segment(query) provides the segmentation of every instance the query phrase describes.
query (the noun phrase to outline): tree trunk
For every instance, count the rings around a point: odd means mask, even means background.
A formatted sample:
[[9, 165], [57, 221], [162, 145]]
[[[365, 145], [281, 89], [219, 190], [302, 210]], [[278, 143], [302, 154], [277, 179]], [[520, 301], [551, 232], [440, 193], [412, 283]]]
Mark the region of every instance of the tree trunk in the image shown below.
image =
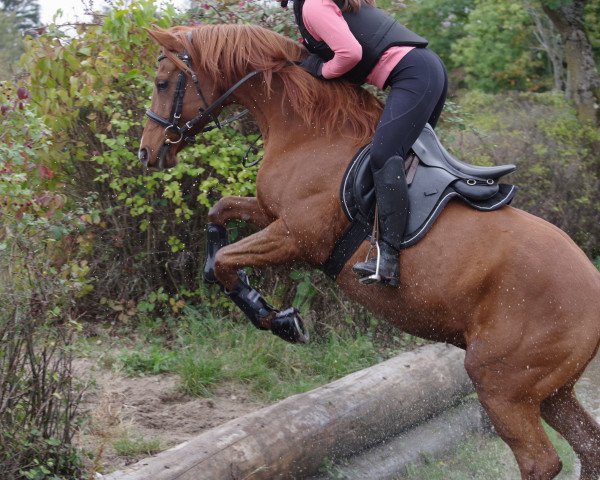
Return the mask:
[[574, 0], [570, 3], [559, 7], [553, 8], [544, 3], [543, 9], [550, 19], [560, 34], [565, 48], [565, 58], [567, 65], [567, 90], [575, 104], [580, 118], [585, 121], [592, 121], [600, 125], [600, 76], [597, 70], [590, 42], [586, 34], [583, 20], [585, 0]]
[[551, 64], [554, 82], [553, 90], [560, 92], [566, 92], [566, 81], [567, 75], [565, 70], [564, 49], [560, 35], [553, 23], [545, 13], [537, 6], [532, 5], [528, 0], [525, 4], [528, 12], [534, 24], [534, 34], [541, 47], [541, 50], [545, 52]]

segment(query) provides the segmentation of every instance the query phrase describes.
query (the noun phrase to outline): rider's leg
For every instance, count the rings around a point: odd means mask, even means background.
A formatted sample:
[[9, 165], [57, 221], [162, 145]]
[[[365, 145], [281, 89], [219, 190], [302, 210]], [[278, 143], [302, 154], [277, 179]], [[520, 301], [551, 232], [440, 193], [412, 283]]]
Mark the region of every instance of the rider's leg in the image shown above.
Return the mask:
[[448, 78], [447, 73], [443, 64], [442, 60], [436, 56], [443, 68], [444, 82], [442, 90], [439, 99], [432, 112], [428, 120], [428, 122], [434, 130], [436, 126], [446, 101], [448, 85]]
[[408, 199], [403, 160], [425, 125], [443, 105], [447, 83], [445, 70], [437, 55], [426, 49], [414, 49], [405, 56], [391, 73], [389, 83], [391, 90], [374, 137], [371, 150], [371, 166], [373, 173], [379, 215], [380, 231], [379, 253], [376, 258], [356, 265], [353, 270], [365, 279], [364, 283], [379, 281], [395, 286], [399, 280], [398, 252], [405, 229], [408, 207]]
[[378, 209], [379, 230], [380, 236], [378, 255], [368, 261], [357, 263], [352, 269], [364, 279], [363, 283], [382, 281], [392, 286], [397, 286], [399, 279], [399, 270], [398, 253], [400, 249], [408, 214], [408, 194], [405, 176], [403, 159], [397, 155], [388, 159], [384, 166], [373, 173]]

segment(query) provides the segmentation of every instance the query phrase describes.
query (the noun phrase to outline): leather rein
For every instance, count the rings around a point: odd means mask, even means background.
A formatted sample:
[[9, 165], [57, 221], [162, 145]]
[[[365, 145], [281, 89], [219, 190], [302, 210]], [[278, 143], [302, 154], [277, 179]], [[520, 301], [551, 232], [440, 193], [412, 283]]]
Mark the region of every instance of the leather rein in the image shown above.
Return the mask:
[[[249, 111], [245, 110], [223, 121], [219, 121], [218, 115], [213, 114], [215, 110], [222, 106], [231, 95], [246, 82], [262, 71], [258, 70], [250, 72], [237, 82], [209, 106], [201, 90], [197, 75], [192, 68], [191, 59], [188, 53], [184, 51], [176, 56], [183, 61], [189, 70], [191, 78], [204, 107], [200, 107], [198, 114], [182, 126], [179, 125], [182, 112], [187, 80], [187, 75], [183, 70], [179, 73], [172, 107], [169, 120], [157, 114], [150, 109], [146, 109], [146, 115], [152, 120], [165, 128], [164, 132], [165, 140], [163, 146], [167, 148], [182, 141], [190, 145], [195, 143], [195, 136], [199, 133], [207, 132], [216, 128], [220, 128], [245, 116]], [[195, 126], [208, 117], [216, 124], [205, 127], [197, 133], [191, 133]], [[176, 140], [171, 140], [168, 135], [170, 130], [180, 137]], [[159, 62], [168, 57], [162, 52], [157, 60]]]

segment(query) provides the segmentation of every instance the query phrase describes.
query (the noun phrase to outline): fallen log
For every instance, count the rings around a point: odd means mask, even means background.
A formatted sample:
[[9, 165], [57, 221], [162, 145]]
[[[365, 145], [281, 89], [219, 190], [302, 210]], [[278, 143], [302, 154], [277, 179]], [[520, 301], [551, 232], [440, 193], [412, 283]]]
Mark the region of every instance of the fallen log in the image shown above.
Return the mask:
[[316, 476], [311, 476], [309, 480], [328, 480], [332, 478], [338, 478], [346, 480], [364, 480], [368, 479], [387, 480], [394, 480], [408, 473], [408, 468], [422, 465], [449, 452], [462, 442], [477, 433], [491, 432], [488, 418], [480, 404], [476, 398], [468, 398], [462, 403], [443, 412], [437, 416], [403, 432], [397, 436], [353, 457], [343, 461], [339, 464], [330, 466], [327, 473]]
[[185, 443], [103, 478], [114, 480], [221, 480], [301, 478], [316, 474], [325, 462], [350, 457], [384, 441], [458, 403], [464, 396], [473, 391], [473, 386], [463, 367], [464, 351], [441, 343], [405, 353], [372, 367], [354, 373], [334, 382], [311, 391], [293, 396], [275, 404], [231, 421], [205, 432]]

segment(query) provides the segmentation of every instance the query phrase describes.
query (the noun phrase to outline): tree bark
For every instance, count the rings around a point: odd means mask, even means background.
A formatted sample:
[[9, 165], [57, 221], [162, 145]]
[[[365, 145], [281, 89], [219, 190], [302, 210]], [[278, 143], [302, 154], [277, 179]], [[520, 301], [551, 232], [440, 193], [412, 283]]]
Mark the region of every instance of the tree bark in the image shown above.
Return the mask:
[[591, 121], [600, 125], [600, 76], [597, 70], [590, 42], [585, 31], [584, 18], [585, 0], [572, 0], [571, 3], [554, 8], [543, 2], [543, 9], [559, 32], [565, 49], [565, 58], [567, 65], [567, 91], [574, 102], [580, 118], [584, 121]]

